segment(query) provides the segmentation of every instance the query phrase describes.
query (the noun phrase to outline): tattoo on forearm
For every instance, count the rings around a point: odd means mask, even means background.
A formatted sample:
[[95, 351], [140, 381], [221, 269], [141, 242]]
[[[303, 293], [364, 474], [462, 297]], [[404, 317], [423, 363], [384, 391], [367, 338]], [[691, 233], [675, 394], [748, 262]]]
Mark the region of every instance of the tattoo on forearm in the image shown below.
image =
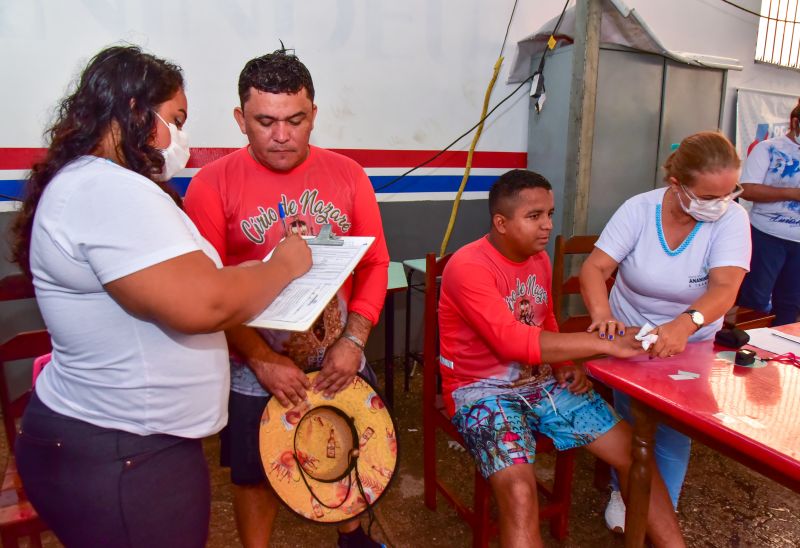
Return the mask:
[[348, 315], [348, 319], [345, 331], [357, 337], [361, 340], [366, 342], [367, 339], [372, 328], [372, 324], [368, 319], [357, 313], [353, 312]]

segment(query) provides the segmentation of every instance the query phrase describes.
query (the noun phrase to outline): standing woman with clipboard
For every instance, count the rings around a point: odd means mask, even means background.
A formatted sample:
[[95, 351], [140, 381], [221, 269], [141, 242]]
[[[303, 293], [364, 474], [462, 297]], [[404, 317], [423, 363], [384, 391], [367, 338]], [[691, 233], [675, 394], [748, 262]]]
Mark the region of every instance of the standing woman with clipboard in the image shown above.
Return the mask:
[[39, 307], [52, 338], [53, 358], [38, 377], [15, 447], [18, 470], [31, 503], [62, 543], [68, 546], [205, 546], [210, 512], [210, 483], [200, 439], [221, 430], [227, 420], [228, 350], [221, 330], [246, 320], [269, 304], [290, 281], [306, 272], [311, 264], [310, 250], [298, 236], [284, 239], [269, 262], [244, 268], [223, 268], [215, 250], [202, 238], [165, 182], [186, 165], [190, 150], [183, 130], [188, 111], [181, 68], [132, 46], [107, 48], [90, 60], [73, 91], [59, 106], [45, 159], [33, 166], [27, 187], [28, 194], [14, 226], [16, 261], [33, 280]]

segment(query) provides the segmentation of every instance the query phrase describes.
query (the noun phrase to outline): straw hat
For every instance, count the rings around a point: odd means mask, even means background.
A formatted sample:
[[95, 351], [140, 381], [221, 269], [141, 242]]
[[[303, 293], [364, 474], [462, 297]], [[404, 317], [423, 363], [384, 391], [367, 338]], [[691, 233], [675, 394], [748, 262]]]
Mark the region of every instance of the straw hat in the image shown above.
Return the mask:
[[[292, 408], [283, 407], [275, 397], [270, 399], [263, 413], [260, 429], [260, 454], [268, 481], [279, 498], [294, 512], [315, 522], [338, 523], [352, 519], [373, 506], [385, 491], [395, 472], [397, 459], [396, 429], [393, 420], [376, 390], [362, 377], [356, 376], [350, 386], [328, 400], [323, 394], [307, 391], [307, 400]], [[312, 384], [319, 371], [307, 375]]]

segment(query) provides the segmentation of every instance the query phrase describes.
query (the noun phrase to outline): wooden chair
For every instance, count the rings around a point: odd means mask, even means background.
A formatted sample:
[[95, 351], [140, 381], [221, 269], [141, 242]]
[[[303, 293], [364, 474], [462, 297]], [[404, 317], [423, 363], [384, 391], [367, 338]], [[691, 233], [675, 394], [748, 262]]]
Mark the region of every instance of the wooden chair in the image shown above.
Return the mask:
[[[587, 255], [592, 252], [599, 237], [595, 235], [574, 236], [568, 239], [561, 235], [557, 235], [555, 242], [553, 265], [553, 272], [552, 289], [554, 313], [561, 332], [584, 332], [591, 324], [591, 317], [587, 314], [582, 314], [571, 316], [565, 312], [565, 296], [580, 294], [580, 283], [577, 274], [565, 278], [567, 255]], [[610, 479], [610, 466], [597, 458], [595, 465], [593, 483], [597, 489], [602, 490], [607, 489]], [[610, 388], [593, 378], [594, 389], [613, 407], [613, 393]], [[615, 280], [616, 272], [606, 281], [606, 289], [610, 292]]]
[[725, 328], [731, 329], [736, 328], [743, 330], [765, 327], [770, 327], [776, 316], [770, 313], [739, 306], [733, 306], [725, 315], [723, 324]]
[[[591, 253], [599, 236], [593, 235], [574, 236], [568, 239], [561, 235], [556, 236], [553, 263], [553, 272], [552, 289], [554, 313], [561, 332], [576, 332], [585, 331], [591, 323], [591, 317], [587, 314], [582, 314], [571, 316], [564, 312], [565, 297], [569, 295], [580, 295], [580, 281], [577, 275], [570, 276], [565, 279], [566, 264], [568, 255], [587, 255]], [[605, 282], [609, 293], [614, 283], [616, 272]]]
[[[18, 334], [0, 344], [0, 405], [8, 448], [8, 458], [0, 492], [0, 540], [4, 548], [17, 548], [19, 538], [30, 537], [31, 546], [41, 547], [41, 533], [48, 529], [26, 497], [16, 467], [13, 451], [17, 433], [17, 421], [22, 415], [32, 393], [31, 388], [18, 395], [12, 395], [8, 385], [8, 371], [20, 364], [20, 360], [29, 360], [51, 351], [50, 336], [46, 330], [37, 330]], [[13, 275], [0, 280], [0, 302], [34, 297], [33, 288], [28, 279], [21, 275]]]
[[[423, 385], [423, 423], [424, 481], [425, 505], [432, 510], [436, 510], [437, 492], [441, 493], [445, 499], [470, 526], [473, 533], [473, 547], [484, 547], [488, 545], [489, 539], [497, 533], [497, 526], [490, 520], [490, 504], [491, 490], [489, 484], [475, 467], [473, 500], [471, 507], [437, 476], [436, 465], [436, 432], [440, 431], [463, 446], [463, 440], [445, 412], [439, 388], [438, 337], [438, 302], [439, 292], [438, 281], [449, 259], [448, 255], [437, 261], [436, 255], [431, 253], [426, 256], [424, 315]], [[549, 501], [547, 505], [540, 504], [540, 520], [550, 520], [551, 534], [560, 541], [567, 536], [573, 472], [575, 463], [575, 450], [558, 452], [555, 465], [554, 484], [551, 490], [540, 483], [539, 488]], [[548, 437], [536, 435], [537, 453], [552, 451], [554, 446]]]

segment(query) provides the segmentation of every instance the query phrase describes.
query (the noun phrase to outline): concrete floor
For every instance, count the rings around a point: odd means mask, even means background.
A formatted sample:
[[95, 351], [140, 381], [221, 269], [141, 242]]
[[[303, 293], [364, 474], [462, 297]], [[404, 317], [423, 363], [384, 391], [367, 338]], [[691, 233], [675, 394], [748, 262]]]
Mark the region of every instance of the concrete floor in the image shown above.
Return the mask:
[[[682, 496], [679, 518], [688, 546], [717, 547], [800, 547], [800, 496], [695, 442], [688, 475]], [[437, 512], [428, 511], [423, 502], [421, 415], [420, 411], [421, 377], [413, 377], [411, 392], [403, 393], [399, 378], [396, 390], [396, 416], [400, 447], [400, 466], [394, 482], [376, 509], [372, 535], [393, 547], [467, 547], [471, 545], [471, 532], [440, 497]], [[624, 546], [622, 537], [608, 532], [603, 523], [602, 513], [608, 492], [597, 490], [592, 486], [594, 459], [585, 452], [580, 452], [574, 483], [569, 539], [562, 543], [554, 541], [545, 525], [542, 530], [545, 546], [582, 547]], [[208, 547], [215, 548], [238, 546], [227, 473], [217, 466], [218, 440], [210, 437], [205, 443], [212, 479], [212, 517]], [[282, 508], [275, 530], [272, 547], [334, 547], [337, 533], [333, 527], [309, 524]], [[440, 472], [469, 494], [474, 467], [463, 452], [447, 447], [445, 440], [440, 440]], [[542, 457], [538, 471], [545, 479], [553, 474], [548, 465], [553, 459]], [[55, 538], [50, 534], [45, 540], [45, 546], [60, 546]], [[7, 449], [3, 446], [0, 461], [4, 461]]]

